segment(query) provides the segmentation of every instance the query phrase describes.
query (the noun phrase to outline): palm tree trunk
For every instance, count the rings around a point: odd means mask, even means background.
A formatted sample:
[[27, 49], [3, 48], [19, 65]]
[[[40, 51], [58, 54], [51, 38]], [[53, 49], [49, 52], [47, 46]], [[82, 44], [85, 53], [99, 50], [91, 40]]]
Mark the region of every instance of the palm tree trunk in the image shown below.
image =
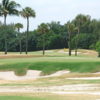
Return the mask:
[[21, 37], [20, 39], [20, 54], [22, 54], [22, 46], [21, 43], [22, 45], [21, 41]]
[[5, 36], [5, 54], [7, 54], [7, 40]]
[[100, 52], [98, 52], [98, 57], [100, 57]]
[[69, 40], [68, 44], [69, 48], [69, 56], [71, 56], [71, 33], [69, 31]]
[[29, 18], [27, 16], [27, 26], [26, 39], [26, 54], [28, 54], [28, 38], [29, 26]]
[[75, 56], [77, 56], [77, 48], [76, 46], [75, 52]]
[[[7, 45], [7, 37], [5, 33], [5, 53], [6, 55], [8, 50]], [[6, 21], [7, 15], [4, 15], [4, 24], [6, 27]]]
[[[76, 43], [75, 52], [75, 56], [79, 55], [77, 53], [78, 49], [78, 45], [79, 39], [77, 37], [76, 40], [77, 38]], [[78, 30], [78, 36], [80, 32], [80, 31], [79, 27]]]
[[45, 36], [43, 34], [43, 57], [45, 54]]
[[69, 56], [71, 56], [71, 49], [70, 40], [69, 43]]
[[[20, 54], [22, 54], [22, 46], [21, 43], [22, 45], [21, 40], [21, 34], [19, 34], [19, 42], [20, 50]], [[20, 28], [18, 28], [18, 32], [20, 33]]]

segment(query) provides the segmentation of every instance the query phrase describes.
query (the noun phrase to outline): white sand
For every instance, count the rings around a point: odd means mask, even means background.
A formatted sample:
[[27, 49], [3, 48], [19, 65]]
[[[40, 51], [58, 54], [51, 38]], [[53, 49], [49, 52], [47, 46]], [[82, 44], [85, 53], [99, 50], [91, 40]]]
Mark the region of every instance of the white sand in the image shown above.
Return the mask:
[[66, 79], [79, 80], [100, 80], [100, 77], [84, 77], [80, 78], [76, 77], [78, 78], [66, 78]]
[[[43, 92], [42, 93], [48, 92], [49, 93], [62, 94], [60, 95], [65, 94], [83, 94], [96, 95], [100, 95], [100, 84], [95, 85], [97, 84], [92, 85], [94, 84], [78, 84], [76, 85], [72, 85], [56, 86], [40, 87], [24, 86], [0, 86], [0, 93], [15, 93], [13, 92], [17, 93], [15, 92], [20, 93], [36, 93], [41, 92], [39, 93]], [[12, 71], [4, 72], [0, 72], [0, 79], [3, 80], [17, 81], [18, 80], [31, 80], [39, 78], [52, 77], [58, 76], [68, 73], [70, 73], [70, 71], [59, 71], [51, 75], [45, 76], [40, 76], [41, 72], [42, 71], [32, 70], [28, 70], [26, 75], [24, 76], [16, 76], [14, 72]], [[87, 78], [77, 78], [80, 79], [96, 79], [99, 77], [89, 77]], [[74, 79], [76, 78], [71, 78]]]
[[81, 84], [77, 84], [79, 85], [72, 85], [58, 86], [44, 87], [40, 87], [26, 86], [0, 86], [0, 93], [15, 93], [13, 92], [22, 93], [47, 93], [45, 92], [49, 93], [64, 94], [87, 94], [96, 95], [100, 95], [100, 91], [97, 91], [100, 89], [100, 85], [97, 85], [93, 84], [95, 85], [91, 84], [93, 85], [89, 84], [83, 84], [85, 85]]
[[[16, 76], [14, 72], [15, 71], [12, 71], [0, 72], [0, 80], [32, 80], [40, 78], [46, 78], [51, 77], [55, 77], [70, 73], [71, 72], [66, 70], [58, 71], [57, 72], [50, 75], [42, 76], [40, 75], [42, 71], [34, 70], [28, 70], [25, 76]], [[79, 80], [100, 80], [100, 77], [78, 77], [74, 78], [67, 78], [65, 79]], [[96, 73], [96, 74], [100, 74], [98, 73], [100, 72]]]
[[1, 72], [0, 73], [0, 79], [3, 80], [23, 80], [36, 79], [40, 76], [41, 71], [32, 70], [28, 70], [26, 75], [24, 76], [16, 76], [14, 72], [13, 71]]
[[100, 97], [100, 92], [64, 92], [60, 91], [62, 92], [52, 92], [52, 93], [61, 95], [64, 94], [75, 94], [88, 95], [99, 95]]
[[[62, 53], [69, 54], [69, 52], [65, 52], [64, 50], [60, 50], [59, 53]], [[74, 55], [75, 53], [76, 52], [72, 52], [70, 53]], [[81, 54], [81, 52], [77, 52], [77, 54]]]
[[0, 72], [0, 80], [16, 80], [14, 81], [21, 80], [31, 80], [39, 78], [43, 78], [50, 77], [60, 76], [64, 74], [70, 73], [70, 71], [64, 71], [66, 70], [62, 71], [59, 71], [53, 74], [45, 76], [40, 76], [41, 72], [42, 71], [32, 70], [28, 70], [26, 75], [24, 76], [16, 76], [14, 72], [12, 71]]
[[[11, 80], [15, 81], [20, 80], [32, 80], [40, 78], [46, 78], [51, 77], [55, 77], [70, 73], [71, 72], [66, 70], [58, 71], [57, 72], [50, 75], [44, 76], [42, 76], [40, 75], [42, 71], [34, 70], [28, 70], [26, 75], [24, 76], [16, 76], [14, 72], [12, 71], [0, 72], [0, 80]], [[67, 78], [65, 79], [79, 80], [100, 80], [100, 77], [78, 77], [74, 78]], [[96, 73], [96, 74], [100, 74], [98, 73], [100, 72]]]

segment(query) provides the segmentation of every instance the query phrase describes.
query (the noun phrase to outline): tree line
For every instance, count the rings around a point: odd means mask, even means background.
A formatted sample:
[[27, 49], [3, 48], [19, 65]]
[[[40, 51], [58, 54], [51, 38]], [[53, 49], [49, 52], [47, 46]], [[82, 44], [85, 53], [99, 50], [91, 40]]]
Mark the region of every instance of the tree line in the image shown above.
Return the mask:
[[[69, 48], [69, 56], [71, 56], [71, 51], [74, 50], [75, 50], [75, 54], [77, 57], [77, 52], [79, 48], [82, 49], [93, 49], [98, 51], [99, 57], [100, 55], [100, 20], [94, 19], [91, 18], [91, 16], [82, 14], [77, 15], [73, 20], [67, 22], [63, 25], [60, 24], [60, 22], [56, 22], [54, 21], [50, 23], [41, 23], [35, 30], [31, 31], [29, 31], [29, 18], [31, 17], [35, 18], [36, 16], [36, 14], [34, 10], [29, 7], [22, 9], [22, 11], [18, 11], [16, 7], [20, 7], [20, 4], [17, 4], [15, 1], [3, 0], [1, 4], [0, 5], [0, 16], [3, 17], [4, 17], [4, 23], [0, 23], [0, 51], [4, 51], [5, 49], [5, 54], [7, 54], [7, 51], [20, 52], [20, 55], [22, 52], [26, 52], [27, 55], [28, 51], [43, 50], [43, 55], [45, 55], [45, 50], [48, 49], [56, 49], [65, 48]], [[20, 32], [20, 29], [24, 28], [22, 27], [24, 26], [20, 23], [13, 24], [7, 25], [6, 22], [6, 17], [9, 15], [20, 15], [27, 20], [27, 27], [26, 32]]]
[[[28, 51], [28, 39], [29, 25], [29, 18], [32, 17], [34, 18], [36, 16], [35, 12], [32, 8], [28, 7], [26, 7], [23, 9], [21, 10], [23, 11], [20, 11], [16, 8], [20, 8], [22, 6], [14, 1], [6, 0], [2, 0], [2, 2], [0, 4], [0, 16], [4, 17], [4, 24], [2, 25], [7, 26], [6, 21], [8, 15], [14, 15], [19, 16], [20, 14], [23, 18], [27, 19], [27, 25], [26, 40], [26, 55]], [[5, 54], [7, 54], [8, 48], [7, 37], [5, 34], [5, 40], [4, 38], [5, 46]], [[18, 24], [17, 23], [16, 28], [20, 29]], [[18, 31], [19, 33], [19, 30]]]

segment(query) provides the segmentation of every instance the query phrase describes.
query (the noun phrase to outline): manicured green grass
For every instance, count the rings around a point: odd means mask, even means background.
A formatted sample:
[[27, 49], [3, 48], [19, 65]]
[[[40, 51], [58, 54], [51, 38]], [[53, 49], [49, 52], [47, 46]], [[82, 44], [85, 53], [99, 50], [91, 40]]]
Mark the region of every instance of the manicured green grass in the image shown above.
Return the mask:
[[[38, 70], [42, 71], [44, 75], [46, 74], [50, 74], [60, 70], [70, 70], [72, 72], [86, 73], [91, 72], [89, 73], [94, 72], [99, 72], [100, 70], [100, 58], [97, 58], [96, 56], [96, 52], [94, 51], [84, 50], [80, 50], [78, 51], [82, 53], [78, 55], [78, 57], [73, 56], [71, 57], [68, 56], [68, 54], [62, 53], [58, 51], [62, 51], [63, 49], [60, 50], [52, 50], [46, 51], [46, 56], [42, 57], [32, 57], [32, 56], [29, 58], [30, 57], [20, 58], [14, 57], [14, 56], [19, 54], [17, 53], [13, 53], [9, 52], [7, 56], [6, 55], [4, 60], [2, 57], [2, 52], [0, 56], [1, 57], [0, 62], [0, 71], [15, 71], [15, 74], [18, 75], [25, 75], [28, 69], [29, 70]], [[42, 51], [39, 51], [35, 52], [29, 52], [29, 55], [37, 55], [42, 55]], [[67, 48], [66, 51], [68, 51]], [[11, 56], [11, 58], [8, 57]], [[24, 55], [19, 55], [22, 56]], [[84, 54], [85, 53], [87, 54]]]
[[[26, 97], [16, 96], [0, 96], [0, 100], [40, 100], [38, 99], [30, 97]], [[43, 99], [39, 99], [41, 100]]]
[[42, 94], [38, 93], [40, 94], [36, 94], [36, 96], [32, 95], [34, 96], [30, 95], [32, 96], [0, 96], [0, 100], [99, 100], [100, 98], [100, 96], [90, 95], [80, 95], [82, 94], [78, 95], [73, 95], [75, 94], [71, 95], [55, 95], [51, 94], [53, 95], [44, 94], [46, 95]]
[[96, 58], [84, 57], [40, 57], [36, 58], [38, 57], [34, 58], [35, 57], [31, 58], [22, 58], [6, 59], [0, 59], [0, 70], [3, 71], [16, 71], [14, 72], [18, 75], [22, 75], [26, 74], [27, 70], [39, 70], [43, 72], [43, 74], [50, 74], [60, 70], [70, 70], [72, 72], [86, 73], [91, 72], [93, 73], [98, 72], [100, 71], [100, 59], [95, 57]]
[[28, 97], [16, 96], [2, 96], [1, 95], [0, 100], [66, 100], [63, 98], [61, 99], [61, 97], [59, 98], [55, 96], [50, 97], [52, 96], [44, 97]]
[[[59, 98], [55, 96], [49, 97], [51, 96], [45, 97], [31, 97], [19, 96], [0, 96], [0, 100], [62, 100], [61, 97]], [[64, 98], [63, 100], [65, 100]]]

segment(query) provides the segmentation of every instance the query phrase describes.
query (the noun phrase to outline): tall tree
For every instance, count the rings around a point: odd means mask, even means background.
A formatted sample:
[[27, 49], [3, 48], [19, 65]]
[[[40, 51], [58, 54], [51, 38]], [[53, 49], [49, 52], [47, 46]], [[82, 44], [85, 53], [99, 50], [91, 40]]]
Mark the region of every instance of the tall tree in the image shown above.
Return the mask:
[[20, 50], [20, 54], [22, 54], [22, 44], [21, 40], [22, 42], [20, 31], [21, 28], [23, 28], [23, 24], [19, 23], [17, 23], [16, 25], [15, 23], [15, 28], [17, 28], [18, 32], [19, 42]]
[[26, 54], [28, 54], [28, 39], [29, 27], [29, 18], [31, 17], [35, 18], [36, 16], [35, 12], [32, 8], [28, 7], [24, 8], [21, 12], [21, 16], [27, 19], [27, 26], [26, 39]]
[[[8, 15], [18, 15], [19, 13], [18, 14], [19, 10], [18, 12], [17, 7], [20, 7], [20, 4], [16, 3], [15, 1], [3, 0], [2, 1], [2, 3], [0, 3], [0, 10], [1, 14], [4, 18], [4, 24], [6, 27], [6, 20]], [[7, 45], [7, 38], [5, 34], [5, 53], [6, 55], [8, 50]]]
[[73, 33], [75, 29], [75, 25], [73, 24], [69, 21], [68, 20], [67, 26], [68, 36], [68, 40], [69, 52], [69, 56], [71, 56], [71, 49], [72, 51], [71, 45], [72, 33]]
[[[90, 16], [88, 15], [78, 14], [80, 15], [77, 15], [75, 19], [73, 21], [77, 28], [77, 30], [78, 36], [82, 31], [82, 29], [85, 24], [86, 26], [86, 22], [89, 21], [90, 21]], [[77, 56], [78, 44], [78, 37], [76, 41], [75, 55]]]
[[45, 55], [45, 38], [46, 32], [47, 34], [49, 32], [49, 28], [48, 24], [42, 23], [42, 24], [38, 26], [38, 32], [42, 35], [43, 47], [43, 55]]

